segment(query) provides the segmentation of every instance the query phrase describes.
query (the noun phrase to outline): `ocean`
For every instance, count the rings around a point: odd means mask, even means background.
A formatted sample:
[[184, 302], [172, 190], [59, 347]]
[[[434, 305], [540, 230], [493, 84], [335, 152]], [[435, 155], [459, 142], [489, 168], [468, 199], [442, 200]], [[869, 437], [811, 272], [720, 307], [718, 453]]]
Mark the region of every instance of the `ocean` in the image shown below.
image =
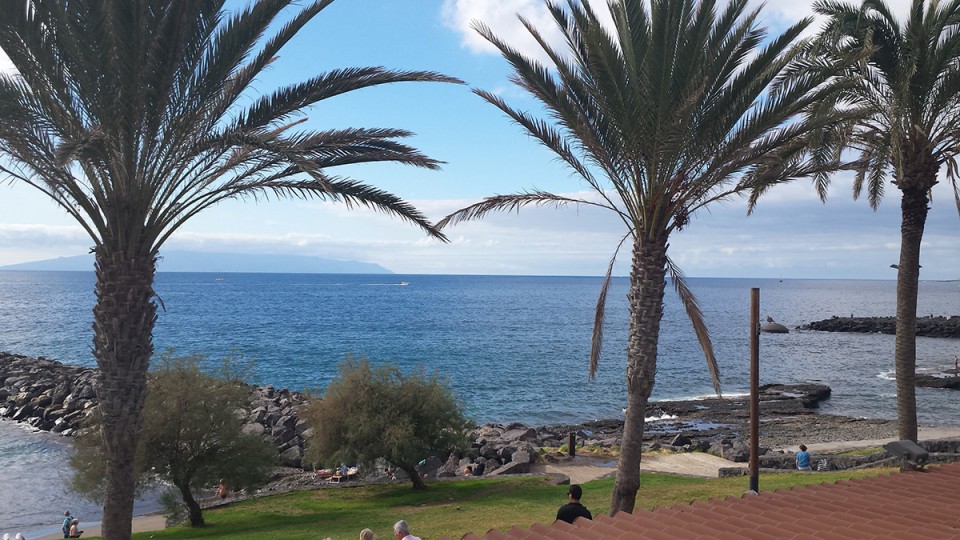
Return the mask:
[[[603, 358], [595, 381], [588, 380], [587, 367], [599, 277], [159, 273], [155, 287], [162, 304], [154, 338], [156, 352], [202, 356], [214, 364], [225, 356], [241, 357], [252, 364], [251, 382], [299, 390], [321, 391], [336, 374], [338, 362], [349, 355], [410, 370], [421, 368], [444, 375], [471, 415], [478, 422], [566, 423], [623, 416], [628, 280], [616, 277], [609, 296]], [[770, 317], [792, 329], [789, 334], [762, 334], [760, 343], [761, 383], [823, 382], [834, 390], [823, 412], [877, 418], [896, 418], [893, 360], [894, 336], [876, 334], [835, 334], [795, 330], [797, 325], [834, 316], [889, 316], [895, 313], [895, 281], [736, 279], [690, 278], [689, 283], [701, 303], [719, 361], [723, 393], [746, 393], [749, 370], [749, 307], [751, 286], [761, 288], [761, 318]], [[93, 367], [92, 348], [93, 272], [6, 272], [0, 273], [0, 350]], [[0, 482], [0, 533], [35, 529], [83, 503], [61, 487], [69, 448], [58, 436], [33, 434], [0, 421]], [[654, 399], [682, 399], [711, 394], [712, 386], [696, 337], [674, 292], [667, 290]], [[918, 388], [918, 413], [921, 424], [960, 426], [960, 401], [952, 391]], [[960, 299], [958, 282], [921, 282], [918, 315], [955, 315]], [[960, 340], [918, 338], [918, 369], [952, 368], [954, 355], [960, 353]], [[81, 519], [98, 520], [96, 506], [87, 506]], [[51, 474], [37, 483], [35, 470]]]

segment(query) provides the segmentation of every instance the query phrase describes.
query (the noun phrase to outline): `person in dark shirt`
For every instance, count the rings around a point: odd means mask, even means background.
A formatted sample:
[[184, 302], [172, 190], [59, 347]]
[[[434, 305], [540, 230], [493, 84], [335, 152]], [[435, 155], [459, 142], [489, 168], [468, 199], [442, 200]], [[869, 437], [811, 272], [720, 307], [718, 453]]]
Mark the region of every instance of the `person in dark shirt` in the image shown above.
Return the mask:
[[556, 520], [561, 520], [572, 524], [577, 517], [581, 517], [592, 520], [592, 515], [589, 510], [580, 503], [582, 495], [582, 490], [580, 486], [574, 484], [569, 487], [568, 492], [568, 503], [560, 507], [556, 516]]

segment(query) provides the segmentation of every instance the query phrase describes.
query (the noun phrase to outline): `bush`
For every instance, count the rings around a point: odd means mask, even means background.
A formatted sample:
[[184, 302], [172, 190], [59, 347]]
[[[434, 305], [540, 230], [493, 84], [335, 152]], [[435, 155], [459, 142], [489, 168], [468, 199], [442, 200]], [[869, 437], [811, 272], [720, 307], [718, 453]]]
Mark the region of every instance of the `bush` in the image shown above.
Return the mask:
[[[194, 527], [203, 525], [202, 511], [197, 499], [199, 493], [220, 481], [234, 489], [251, 489], [265, 483], [277, 455], [275, 448], [260, 436], [243, 432], [244, 419], [242, 412], [248, 405], [250, 390], [234, 373], [228, 362], [220, 373], [208, 374], [200, 370], [198, 358], [174, 358], [166, 354], [160, 358], [159, 367], [150, 374], [140, 442], [135, 467], [141, 487], [159, 480], [174, 485]], [[75, 473], [71, 484], [75, 490], [97, 501], [102, 496], [104, 464], [101, 451], [102, 438], [97, 424], [76, 440], [76, 453], [70, 460]]]
[[464, 448], [468, 442], [467, 433], [472, 424], [465, 418], [461, 403], [456, 399], [444, 378], [437, 374], [426, 376], [422, 369], [405, 375], [389, 364], [373, 368], [366, 359], [355, 360], [348, 357], [339, 365], [339, 377], [329, 384], [322, 399], [313, 400], [303, 413], [313, 428], [307, 440], [307, 458], [318, 464], [354, 463], [370, 468], [378, 458], [382, 458], [409, 475], [415, 489], [425, 487], [416, 467], [426, 456], [447, 454]]

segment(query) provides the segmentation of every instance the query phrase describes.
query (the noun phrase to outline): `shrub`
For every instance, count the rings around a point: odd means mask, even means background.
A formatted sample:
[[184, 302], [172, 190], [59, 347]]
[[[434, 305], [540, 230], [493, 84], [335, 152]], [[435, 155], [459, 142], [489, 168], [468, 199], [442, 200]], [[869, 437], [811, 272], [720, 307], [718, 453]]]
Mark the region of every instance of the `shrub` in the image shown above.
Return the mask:
[[468, 430], [472, 424], [465, 418], [461, 404], [453, 394], [445, 379], [438, 374], [427, 376], [422, 369], [406, 375], [391, 365], [372, 367], [366, 359], [355, 360], [348, 357], [339, 366], [339, 377], [329, 384], [322, 399], [313, 400], [303, 413], [313, 428], [307, 439], [307, 458], [318, 464], [356, 463], [365, 467], [372, 466], [378, 458], [382, 458], [409, 475], [415, 489], [425, 487], [416, 465], [429, 455], [444, 455], [466, 447]]

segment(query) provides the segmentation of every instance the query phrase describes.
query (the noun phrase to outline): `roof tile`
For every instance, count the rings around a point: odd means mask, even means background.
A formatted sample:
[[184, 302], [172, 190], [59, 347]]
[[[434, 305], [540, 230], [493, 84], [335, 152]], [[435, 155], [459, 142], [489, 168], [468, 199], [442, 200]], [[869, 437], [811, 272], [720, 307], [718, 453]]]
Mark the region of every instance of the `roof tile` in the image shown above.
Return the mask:
[[736, 497], [656, 508], [652, 511], [640, 510], [633, 514], [619, 513], [613, 517], [599, 516], [595, 521], [579, 520], [573, 525], [560, 522], [550, 526], [539, 524], [528, 528], [514, 527], [507, 532], [491, 531], [482, 537], [467, 534], [462, 540], [523, 540], [624, 539], [641, 537], [652, 540], [699, 539], [723, 540], [799, 539], [842, 540], [853, 538], [901, 538], [960, 539], [960, 463], [929, 467], [928, 472], [910, 472], [887, 474], [874, 477], [761, 493], [755, 496]]

